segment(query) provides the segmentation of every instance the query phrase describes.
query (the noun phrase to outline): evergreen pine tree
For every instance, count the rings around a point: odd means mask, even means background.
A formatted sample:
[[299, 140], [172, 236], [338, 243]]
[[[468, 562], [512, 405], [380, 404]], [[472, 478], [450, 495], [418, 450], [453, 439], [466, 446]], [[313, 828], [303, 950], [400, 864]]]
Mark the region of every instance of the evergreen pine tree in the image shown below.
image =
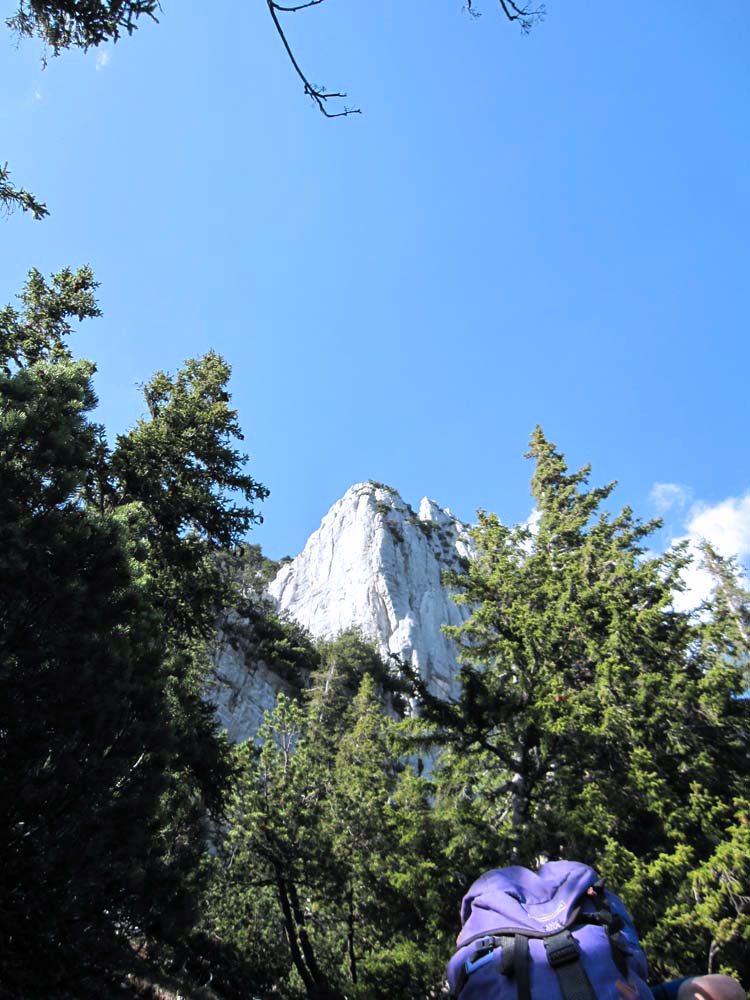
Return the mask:
[[60, 272], [49, 283], [34, 270], [21, 296], [22, 307], [0, 310], [0, 696], [4, 709], [0, 735], [0, 764], [4, 777], [0, 804], [4, 891], [0, 925], [4, 954], [3, 981], [24, 996], [85, 994], [85, 981], [100, 982], [110, 943], [136, 930], [176, 940], [193, 923], [210, 815], [220, 816], [231, 767], [227, 748], [202, 692], [219, 613], [234, 599], [233, 581], [220, 572], [219, 547], [232, 547], [257, 516], [250, 504], [267, 492], [242, 471], [243, 456], [233, 446], [240, 434], [225, 386], [230, 370], [216, 354], [191, 362], [173, 379], [161, 374], [145, 388], [152, 415], [109, 451], [102, 428], [91, 421], [93, 364], [74, 360], [66, 343], [74, 320], [98, 315], [93, 277], [87, 269]]
[[92, 278], [88, 271], [60, 273], [49, 288], [35, 271], [23, 295], [24, 312], [8, 308], [0, 314], [0, 696], [3, 709], [0, 730], [0, 848], [4, 862], [0, 933], [4, 957], [2, 979], [22, 996], [65, 995], [70, 983], [95, 974], [98, 956], [114, 919], [126, 924], [134, 918], [142, 889], [143, 861], [151, 851], [150, 836], [169, 754], [168, 711], [164, 697], [163, 646], [156, 614], [131, 567], [122, 526], [80, 502], [93, 464], [100, 430], [88, 417], [96, 401], [91, 385], [92, 364], [72, 361], [64, 342], [72, 316], [96, 315]]
[[[381, 684], [364, 668], [370, 664], [382, 678], [388, 674], [373, 647], [352, 633], [319, 647], [320, 664], [312, 671], [312, 685], [302, 705], [280, 696], [258, 734], [259, 746], [247, 743], [237, 751], [238, 767], [226, 841], [221, 850], [211, 904], [211, 931], [242, 954], [247, 967], [259, 969], [257, 992], [263, 993], [263, 964], [274, 963], [274, 991], [284, 995], [410, 998], [439, 990], [458, 900], [449, 905], [440, 859], [446, 830], [433, 820], [430, 785], [406, 765], [406, 745]], [[260, 935], [246, 936], [246, 925], [265, 928]], [[277, 942], [271, 957], [262, 942]]]
[[[640, 523], [627, 508], [614, 518], [600, 509], [614, 486], [587, 489], [588, 468], [570, 474], [561, 455], [538, 428], [531, 439], [530, 456], [537, 462], [532, 484], [538, 520], [535, 526], [505, 527], [496, 516], [481, 512], [475, 533], [476, 557], [466, 574], [449, 573], [446, 580], [472, 612], [464, 625], [445, 630], [460, 643], [460, 698], [455, 703], [435, 699], [418, 678], [412, 678], [421, 703], [422, 725], [446, 751], [438, 769], [441, 808], [451, 814], [457, 829], [451, 848], [454, 861], [461, 864], [461, 854], [474, 866], [490, 846], [493, 866], [515, 862], [534, 865], [539, 858], [573, 857], [592, 863], [627, 895], [645, 932], [653, 932], [696, 866], [709, 858], [720, 834], [718, 814], [748, 787], [748, 705], [742, 698], [742, 670], [710, 623], [674, 609], [673, 600], [687, 556], [683, 547], [659, 557], [647, 556], [644, 544], [657, 523]], [[700, 968], [701, 949], [683, 956], [683, 968]]]

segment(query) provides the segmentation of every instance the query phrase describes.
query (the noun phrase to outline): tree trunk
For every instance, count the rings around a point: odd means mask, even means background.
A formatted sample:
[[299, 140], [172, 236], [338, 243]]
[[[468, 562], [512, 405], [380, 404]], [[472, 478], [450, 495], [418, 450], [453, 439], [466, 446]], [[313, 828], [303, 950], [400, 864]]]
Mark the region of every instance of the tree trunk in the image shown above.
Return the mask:
[[313, 982], [313, 989], [308, 988], [308, 993], [312, 1000], [345, 1000], [342, 994], [332, 987], [327, 977], [318, 964], [306, 928], [305, 918], [294, 883], [290, 881], [288, 885], [289, 898], [297, 929], [299, 944]]
[[314, 996], [315, 983], [311, 974], [306, 965], [300, 949], [297, 937], [297, 931], [290, 903], [286, 885], [282, 877], [277, 874], [277, 888], [284, 918], [285, 928], [293, 963], [303, 981], [309, 996]]
[[350, 884], [347, 897], [348, 907], [348, 939], [347, 941], [350, 973], [351, 980], [353, 984], [357, 984], [357, 974], [356, 957], [354, 947], [354, 924], [353, 901], [353, 886]]

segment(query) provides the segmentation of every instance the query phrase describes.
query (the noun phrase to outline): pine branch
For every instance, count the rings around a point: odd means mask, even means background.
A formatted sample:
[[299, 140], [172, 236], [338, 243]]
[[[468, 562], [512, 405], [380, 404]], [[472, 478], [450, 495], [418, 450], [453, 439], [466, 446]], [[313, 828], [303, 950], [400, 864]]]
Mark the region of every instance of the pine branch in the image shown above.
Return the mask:
[[7, 216], [18, 208], [25, 212], [30, 211], [35, 220], [40, 220], [49, 214], [45, 204], [37, 200], [34, 195], [24, 189], [14, 187], [9, 179], [10, 173], [7, 163], [0, 167], [0, 206]]

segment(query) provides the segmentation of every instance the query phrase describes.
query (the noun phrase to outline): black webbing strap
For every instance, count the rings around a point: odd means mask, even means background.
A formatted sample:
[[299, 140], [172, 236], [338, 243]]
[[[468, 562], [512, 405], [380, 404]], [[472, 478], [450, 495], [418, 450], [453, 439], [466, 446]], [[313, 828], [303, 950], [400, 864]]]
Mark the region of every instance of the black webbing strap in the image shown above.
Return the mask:
[[512, 936], [504, 936], [498, 939], [502, 949], [500, 972], [507, 976], [516, 978], [517, 1000], [531, 1000], [529, 969], [529, 941], [527, 936], [520, 934]]
[[596, 996], [580, 960], [580, 948], [577, 942], [569, 930], [565, 930], [545, 939], [544, 943], [548, 962], [556, 974], [561, 992], [564, 1000], [596, 1000]]
[[529, 968], [529, 939], [524, 935], [516, 935], [514, 950], [514, 972], [516, 980], [517, 994], [517, 1000], [531, 1000]]
[[507, 976], [512, 976], [514, 972], [515, 944], [515, 936], [503, 936], [498, 939], [502, 949], [500, 969], [501, 973]]

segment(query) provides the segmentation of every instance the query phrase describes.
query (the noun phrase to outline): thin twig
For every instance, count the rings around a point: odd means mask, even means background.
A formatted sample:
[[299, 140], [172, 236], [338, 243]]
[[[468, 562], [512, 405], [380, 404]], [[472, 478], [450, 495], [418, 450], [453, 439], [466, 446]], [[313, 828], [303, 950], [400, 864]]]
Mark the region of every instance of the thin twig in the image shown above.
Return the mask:
[[274, 0], [267, 0], [267, 5], [273, 22], [285, 48], [289, 58], [297, 74], [303, 83], [305, 92], [316, 102], [320, 111], [328, 118], [342, 117], [357, 113], [361, 113], [360, 109], [350, 109], [346, 108], [342, 111], [333, 113], [328, 111], [325, 104], [326, 100], [346, 98], [346, 94], [337, 92], [327, 92], [313, 86], [302, 71], [294, 55], [278, 18], [277, 11], [292, 11], [319, 4], [324, 0], [313, 0], [298, 7], [286, 8], [277, 4]]
[[323, 3], [326, 0], [307, 0], [309, 1], [295, 6], [282, 6], [276, 3], [273, 4], [274, 8], [279, 11], [288, 12], [294, 12]]
[[[535, 22], [543, 19], [545, 12], [545, 7], [542, 5], [535, 9], [519, 5], [512, 0], [498, 0], [504, 14], [510, 22], [518, 21], [524, 33], [529, 32]], [[466, 0], [466, 9], [471, 15], [476, 17], [481, 16], [479, 11], [476, 11], [473, 6], [473, 0]]]

